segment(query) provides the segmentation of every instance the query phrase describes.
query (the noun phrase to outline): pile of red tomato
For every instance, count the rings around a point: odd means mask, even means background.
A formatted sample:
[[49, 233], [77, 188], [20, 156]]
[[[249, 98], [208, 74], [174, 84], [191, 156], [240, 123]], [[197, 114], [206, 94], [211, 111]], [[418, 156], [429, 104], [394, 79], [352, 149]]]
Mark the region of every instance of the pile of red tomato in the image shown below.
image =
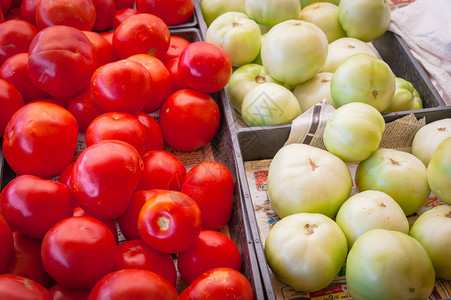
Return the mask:
[[[1, 0], [0, 5], [0, 132], [3, 155], [16, 176], [0, 193], [0, 299], [128, 299], [144, 297], [159, 299], [214, 299], [228, 295], [234, 299], [254, 299], [250, 283], [240, 272], [242, 260], [237, 245], [227, 236], [219, 232], [230, 220], [233, 203], [234, 182], [230, 171], [219, 162], [205, 161], [188, 170], [176, 156], [165, 150], [165, 145], [180, 151], [192, 151], [207, 145], [219, 130], [221, 115], [217, 104], [210, 94], [219, 91], [227, 84], [232, 71], [229, 58], [221, 48], [202, 41], [189, 41], [171, 34], [168, 26], [186, 23], [193, 17], [193, 0]], [[182, 291], [176, 290], [177, 270], [188, 287]], [[85, 137], [80, 154], [80, 134]], [[158, 115], [158, 121], [149, 114]]]

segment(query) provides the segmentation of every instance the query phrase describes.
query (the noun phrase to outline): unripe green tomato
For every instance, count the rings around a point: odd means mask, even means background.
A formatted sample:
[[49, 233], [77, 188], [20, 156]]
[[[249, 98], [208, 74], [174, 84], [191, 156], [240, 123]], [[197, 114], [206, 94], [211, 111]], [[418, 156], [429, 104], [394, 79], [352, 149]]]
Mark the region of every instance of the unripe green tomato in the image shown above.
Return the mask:
[[427, 124], [420, 128], [416, 133], [412, 142], [412, 154], [419, 158], [427, 167], [431, 157], [433, 153], [441, 143], [447, 138], [451, 136], [451, 118], [445, 118]]
[[245, 8], [246, 12], [250, 18], [254, 20], [260, 24], [269, 26], [273, 26], [279, 23], [287, 20], [298, 19], [300, 10], [301, 10], [301, 5], [299, 0], [245, 0]]
[[437, 148], [432, 155], [427, 168], [427, 178], [431, 189], [434, 195], [441, 201], [447, 204], [451, 205], [451, 138], [446, 138]]
[[419, 210], [426, 202], [430, 193], [426, 168], [420, 160], [410, 153], [392, 149], [379, 148], [367, 159], [359, 163], [356, 172], [355, 181], [359, 191], [372, 190], [378, 190], [386, 193], [392, 197], [401, 207], [407, 216]]
[[407, 110], [414, 110], [423, 108], [423, 103], [421, 98], [419, 94], [412, 84], [406, 80], [396, 76], [395, 81], [396, 88], [392, 99], [390, 105], [384, 112], [385, 113]]
[[[260, 46], [260, 50], [257, 56], [253, 62], [255, 64], [263, 65], [263, 63], [261, 57], [261, 48]], [[266, 34], [267, 30], [264, 34], [263, 31], [262, 30], [261, 40], [261, 45], [263, 45], [263, 41], [266, 36]], [[262, 29], [262, 28], [260, 25], [261, 31]]]
[[314, 77], [306, 81], [295, 86], [293, 93], [296, 97], [300, 105], [302, 111], [305, 112], [310, 108], [324, 99], [326, 99], [332, 106], [336, 106], [331, 96], [330, 91], [330, 84], [333, 73], [321, 72]]
[[299, 291], [310, 292], [316, 291], [326, 287], [330, 284], [341, 268], [345, 261], [347, 250], [346, 238], [337, 224], [331, 219], [322, 214], [304, 213], [300, 213], [288, 216], [276, 223], [269, 233], [265, 243], [265, 255], [269, 266], [276, 276], [282, 281]]
[[385, 129], [385, 121], [380, 112], [369, 104], [357, 102], [352, 102], [339, 107], [333, 114], [331, 118], [326, 125], [323, 136], [324, 143], [328, 151], [337, 156], [346, 162], [359, 162], [369, 157], [379, 146], [382, 139], [382, 135]]
[[234, 11], [239, 12], [246, 13], [245, 6], [245, 0], [226, 0], [228, 1], [220, 0], [201, 0], [200, 7], [202, 14], [207, 26], [209, 26], [213, 21], [215, 19], [222, 14], [227, 12]]
[[301, 8], [303, 8], [311, 4], [319, 2], [328, 2], [334, 4], [338, 6], [340, 1], [341, 0], [300, 0], [301, 4]]

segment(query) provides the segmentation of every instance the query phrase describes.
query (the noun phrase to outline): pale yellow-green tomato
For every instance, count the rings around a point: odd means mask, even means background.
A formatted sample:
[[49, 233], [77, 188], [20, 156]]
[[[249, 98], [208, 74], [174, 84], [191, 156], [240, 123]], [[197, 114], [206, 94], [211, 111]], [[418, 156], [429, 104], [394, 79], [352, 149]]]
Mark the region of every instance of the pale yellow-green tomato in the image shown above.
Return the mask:
[[330, 82], [333, 74], [328, 72], [320, 72], [315, 77], [295, 86], [293, 93], [297, 98], [301, 108], [303, 112], [307, 111], [311, 107], [325, 99], [332, 105], [335, 107], [335, 103], [334, 103], [330, 93]]
[[[253, 62], [251, 63], [262, 65], [263, 67], [263, 63], [261, 57], [261, 48], [260, 46], [260, 50], [257, 56]], [[266, 33], [261, 32], [264, 33], [261, 36], [261, 45], [263, 45], [263, 41], [266, 36]]]
[[346, 34], [342, 28], [338, 18], [338, 6], [334, 4], [327, 2], [319, 2], [307, 6], [302, 8], [299, 19], [313, 23], [319, 27], [326, 34], [329, 44], [339, 38], [346, 37]]
[[332, 3], [336, 5], [338, 5], [340, 1], [341, 0], [300, 0], [301, 4], [301, 8], [303, 8], [311, 4], [319, 2], [327, 2]]
[[245, 0], [226, 0], [228, 1], [220, 0], [201, 0], [200, 5], [201, 11], [204, 19], [208, 27], [219, 15], [220, 15], [226, 12], [234, 11], [239, 12], [246, 13], [245, 6]]
[[346, 162], [359, 162], [364, 160], [370, 156], [379, 146], [382, 139], [382, 135], [385, 129], [385, 120], [378, 110], [368, 104], [357, 102], [352, 102], [339, 107], [333, 114], [331, 118], [326, 125], [323, 136], [324, 143], [328, 151], [337, 156]]
[[451, 205], [451, 138], [446, 138], [437, 148], [433, 153], [427, 167], [427, 177], [431, 190], [436, 197], [441, 201], [447, 204]]
[[441, 143], [447, 138], [451, 136], [451, 118], [446, 118], [444, 119], [437, 120], [427, 124], [420, 128], [416, 133], [412, 142], [412, 154], [419, 158], [427, 167], [431, 157], [433, 153]]
[[423, 104], [422, 99], [417, 91], [414, 87], [412, 83], [400, 77], [395, 78], [396, 89], [389, 107], [383, 112], [386, 113], [394, 112], [398, 111], [423, 109]]
[[262, 25], [273, 26], [281, 22], [288, 20], [294, 19], [298, 19], [300, 10], [301, 10], [301, 5], [299, 0], [245, 0], [245, 8], [246, 12], [250, 18], [254, 20], [258, 23]]

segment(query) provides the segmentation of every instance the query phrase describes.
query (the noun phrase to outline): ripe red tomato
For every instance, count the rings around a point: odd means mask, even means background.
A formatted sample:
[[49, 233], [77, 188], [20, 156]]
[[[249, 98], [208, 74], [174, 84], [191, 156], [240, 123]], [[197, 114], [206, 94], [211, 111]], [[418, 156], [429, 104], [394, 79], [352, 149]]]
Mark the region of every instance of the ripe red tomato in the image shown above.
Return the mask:
[[147, 144], [147, 148], [146, 146], [147, 151], [156, 150], [164, 150], [164, 142], [163, 137], [160, 126], [156, 120], [151, 116], [147, 114], [142, 112], [138, 112], [133, 115], [146, 127], [148, 133]]
[[43, 239], [41, 251], [41, 255], [44, 266], [48, 273], [59, 283], [70, 288], [88, 288], [93, 286], [101, 278], [112, 270], [116, 260], [116, 244], [112, 233], [102, 222], [92, 217], [86, 216], [80, 216], [78, 217], [69, 217], [58, 223], [49, 230]]
[[[112, 219], [106, 219], [104, 220], [100, 220], [101, 222], [105, 224], [112, 233], [115, 239], [116, 243], [118, 243], [119, 239], [119, 235], [117, 230], [115, 221]], [[88, 214], [80, 207], [78, 206], [74, 208], [73, 215], [74, 217], [79, 216], [88, 216]]]
[[[59, 175], [58, 178], [58, 182], [62, 183], [69, 187], [70, 189], [70, 179], [72, 175], [72, 173], [73, 167], [75, 163], [73, 160], [71, 163], [67, 165]], [[75, 204], [74, 207], [76, 207], [78, 206], [78, 202], [76, 206]], [[74, 204], [76, 203], [74, 200]]]
[[153, 272], [147, 270], [135, 269], [125, 269], [109, 273], [97, 282], [89, 295], [88, 300], [111, 300], [134, 299], [148, 299], [171, 300], [178, 300], [178, 295], [175, 289], [167, 280]]
[[78, 136], [78, 126], [76, 120], [70, 112], [60, 106], [49, 102], [37, 101], [25, 105], [15, 113], [7, 125], [3, 139], [3, 153], [5, 158], [14, 172], [19, 175], [28, 174], [38, 176], [44, 178], [51, 178], [57, 176], [74, 158]]
[[91, 81], [91, 90], [94, 96], [95, 101], [103, 110], [111, 112], [126, 112], [132, 114], [142, 110], [143, 107], [150, 101], [151, 97], [153, 83], [150, 73], [142, 64], [128, 60], [120, 60], [103, 65], [94, 72]]
[[216, 134], [219, 129], [221, 118], [219, 108], [213, 98], [207, 94], [188, 89], [184, 89], [173, 93], [164, 103], [160, 111], [159, 122], [165, 142], [171, 147], [177, 150], [186, 151], [192, 151], [207, 145]]
[[197, 41], [199, 42], [194, 42], [187, 46], [179, 56], [178, 67], [179, 77], [191, 88], [202, 92], [209, 93], [217, 92], [226, 86], [231, 76], [232, 71], [232, 67], [230, 59], [226, 52], [220, 47], [205, 41]]
[[67, 109], [70, 111], [77, 121], [79, 128], [79, 132], [85, 133], [89, 125], [94, 119], [100, 115], [105, 112], [105, 111], [100, 108], [95, 101], [94, 97], [92, 94], [91, 89], [89, 86], [83, 90], [83, 91], [72, 98], [68, 104]]
[[165, 64], [171, 76], [173, 84], [173, 92], [184, 89], [189, 89], [188, 85], [180, 78], [178, 70], [178, 57], [177, 57], [170, 60]]
[[18, 110], [24, 106], [24, 102], [22, 97], [18, 89], [7, 81], [0, 78], [0, 108], [1, 106], [0, 115], [0, 136], [1, 138], [4, 134], [5, 129], [13, 114]]
[[170, 60], [174, 58], [179, 57], [180, 55], [183, 51], [190, 43], [189, 41], [181, 37], [173, 35], [172, 36], [171, 34], [169, 47], [167, 51], [162, 59], [162, 61], [165, 65]]
[[44, 287], [32, 280], [24, 277], [15, 275], [7, 274], [0, 274], [0, 299], [17, 300], [21, 300], [25, 299], [34, 300], [52, 300], [49, 293]]
[[157, 16], [163, 20], [167, 25], [178, 25], [186, 23], [192, 18], [194, 11], [194, 5], [193, 0], [136, 0], [136, 6], [139, 13], [149, 13]]
[[96, 58], [97, 64], [97, 68], [107, 63], [112, 62], [112, 46], [100, 33], [92, 31], [82, 31], [88, 38], [92, 45]]
[[2, 0], [0, 3], [0, 9], [3, 13], [7, 13], [10, 9], [12, 4], [12, 0]]
[[209, 300], [224, 299], [224, 295], [227, 295], [227, 299], [231, 299], [250, 300], [254, 299], [252, 287], [246, 277], [234, 269], [230, 268], [214, 268], [204, 273], [200, 276], [187, 288], [180, 294], [180, 300], [197, 299]]
[[146, 67], [150, 74], [152, 79], [153, 86], [150, 101], [146, 103], [142, 110], [143, 112], [150, 113], [158, 110], [166, 99], [172, 92], [172, 79], [170, 74], [165, 65], [157, 58], [153, 56], [146, 54], [138, 54], [130, 56], [126, 60], [131, 60], [140, 63]]
[[91, 289], [73, 289], [65, 287], [61, 284], [57, 284], [52, 287], [48, 289], [48, 291], [53, 300], [86, 300], [88, 297]]
[[114, 0], [115, 4], [117, 10], [124, 8], [133, 8], [135, 4], [135, 0]]
[[142, 240], [155, 249], [162, 252], [169, 253], [177, 253], [186, 250], [192, 246], [200, 232], [201, 228], [201, 212], [195, 201], [185, 194], [175, 191], [160, 191], [153, 196], [142, 206], [138, 219], [138, 230]]
[[115, 29], [113, 37], [113, 47], [120, 58], [126, 58], [135, 54], [147, 54], [161, 59], [168, 49], [169, 45], [170, 32], [166, 24], [159, 18], [151, 14], [145, 13], [139, 13], [129, 17], [125, 20]]
[[75, 1], [71, 0], [39, 0], [36, 7], [36, 21], [37, 27], [41, 30], [48, 27], [56, 25], [64, 25], [73, 27], [82, 30], [92, 30], [95, 22], [96, 22], [96, 9], [92, 0], [79, 0]]
[[117, 245], [117, 249], [118, 255], [115, 267], [112, 269], [115, 271], [123, 269], [142, 269], [154, 272], [169, 281], [175, 287], [177, 277], [177, 273], [174, 262], [171, 255], [167, 253], [160, 252], [147, 245], [144, 241], [137, 239], [123, 242]]
[[86, 131], [85, 137], [85, 141], [87, 148], [93, 144], [102, 140], [120, 140], [128, 143], [131, 145], [142, 155], [146, 152], [148, 133], [146, 128], [140, 121], [130, 114], [122, 112], [108, 112], [102, 114], [94, 119], [89, 125]]
[[11, 255], [13, 251], [14, 244], [13, 243], [13, 238], [11, 230], [8, 224], [4, 218], [3, 217], [1, 213], [0, 214], [0, 243], [3, 247], [0, 247], [0, 273], [3, 273], [7, 265]]
[[127, 207], [131, 197], [139, 182], [142, 174], [143, 166], [143, 162], [140, 155], [135, 148], [126, 142], [115, 140], [105, 140], [96, 143], [85, 149], [76, 159], [70, 183], [73, 194], [82, 209], [86, 211], [89, 215], [99, 219], [112, 219], [124, 213]]
[[10, 181], [0, 194], [0, 203], [3, 214], [8, 223], [16, 230], [29, 237], [34, 238], [43, 238], [47, 231], [58, 222], [73, 215], [73, 204], [70, 189], [62, 183], [30, 175], [21, 175]]
[[185, 167], [181, 161], [176, 156], [169, 152], [162, 150], [154, 150], [145, 153], [143, 156], [143, 161], [144, 165], [143, 174], [140, 182], [137, 188], [139, 190], [162, 189], [180, 191], [182, 182], [187, 172]]
[[44, 29], [39, 32], [32, 41], [28, 52], [29, 56], [28, 63], [29, 76], [33, 84], [38, 88], [57, 98], [66, 98], [73, 97], [89, 85], [91, 77], [96, 68], [97, 64], [95, 54], [92, 46], [88, 38], [79, 30], [70, 26], [56, 25]]
[[119, 24], [121, 23], [127, 18], [132, 15], [133, 15], [137, 14], [137, 10], [133, 8], [129, 7], [125, 7], [116, 10], [115, 15], [111, 29], [116, 29]]
[[0, 66], [8, 58], [13, 55], [19, 53], [28, 52], [29, 47], [33, 39], [36, 35], [38, 33], [38, 29], [33, 25], [23, 20], [12, 19], [14, 20], [8, 20], [0, 23]]
[[202, 225], [203, 229], [218, 230], [227, 224], [231, 217], [233, 204], [234, 182], [231, 172], [221, 163], [213, 161], [205, 161], [198, 164], [189, 170], [183, 181], [182, 188], [182, 192], [188, 195], [196, 201], [202, 213]]
[[177, 267], [183, 279], [190, 284], [198, 277], [208, 270], [218, 267], [228, 267], [240, 271], [242, 262], [241, 255], [237, 246], [229, 237], [219, 232], [211, 230], [202, 230], [192, 247], [185, 251], [178, 253], [177, 262]]
[[36, 9], [38, 2], [39, 1], [31, 0], [22, 0], [22, 2], [20, 8], [21, 15], [22, 19], [26, 21], [35, 26], [36, 26]]
[[94, 31], [101, 32], [107, 30], [111, 28], [113, 23], [116, 10], [116, 8], [114, 0], [92, 0], [95, 7], [96, 13], [96, 18], [94, 26], [92, 30]]

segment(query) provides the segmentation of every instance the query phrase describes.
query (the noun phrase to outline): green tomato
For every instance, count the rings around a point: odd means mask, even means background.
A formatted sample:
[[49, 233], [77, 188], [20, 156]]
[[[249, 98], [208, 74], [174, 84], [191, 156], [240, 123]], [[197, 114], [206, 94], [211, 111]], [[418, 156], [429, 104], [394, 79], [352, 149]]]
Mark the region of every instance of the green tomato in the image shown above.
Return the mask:
[[390, 24], [391, 19], [390, 6], [390, 2], [386, 0], [341, 0], [339, 4], [339, 21], [347, 36], [356, 38], [366, 42], [375, 40], [384, 34]]
[[335, 4], [335, 5], [339, 5], [340, 0], [300, 0], [301, 4], [302, 9], [303, 8], [311, 4], [319, 2], [327, 2]]
[[310, 108], [324, 99], [326, 99], [329, 103], [335, 107], [335, 103], [334, 103], [330, 93], [330, 83], [333, 73], [323, 72], [316, 75], [316, 76], [302, 83], [295, 86], [293, 92], [297, 99], [303, 112], [307, 111]]
[[451, 257], [450, 253], [451, 245], [451, 207], [447, 205], [439, 205], [423, 213], [414, 223], [410, 231], [410, 235], [421, 243], [428, 253], [432, 261], [437, 277], [447, 280], [451, 280]]
[[347, 251], [346, 239], [339, 227], [333, 220], [321, 214], [303, 213], [299, 213], [287, 217], [281, 220], [270, 230], [265, 243], [265, 255], [269, 266], [276, 276], [282, 281], [299, 291], [310, 292], [316, 291], [326, 287], [330, 284], [345, 262]]
[[320, 71], [324, 64], [327, 57], [328, 43], [327, 38], [323, 31], [317, 26], [309, 22], [298, 20], [289, 20], [278, 24], [271, 28], [263, 41], [261, 52], [262, 63], [273, 77], [282, 82], [292, 85], [301, 83], [313, 77]]
[[359, 163], [356, 171], [355, 180], [357, 186], [360, 191], [371, 190], [378, 190], [386, 193], [392, 197], [401, 207], [407, 216], [419, 210], [426, 202], [430, 193], [426, 168], [420, 160], [410, 153], [392, 149], [379, 148], [367, 159]]
[[245, 96], [250, 90], [258, 85], [268, 82], [271, 82], [279, 84], [281, 83], [276, 80], [269, 74], [264, 66], [256, 64], [246, 64], [236, 69], [232, 74], [228, 84], [227, 89], [230, 100], [234, 107], [240, 113], [243, 100]]
[[240, 66], [244, 64], [251, 63], [256, 58], [260, 51], [261, 45], [261, 33], [260, 28], [256, 22], [250, 19], [246, 14], [239, 12], [227, 12], [217, 17], [208, 28], [206, 34], [206, 41], [222, 48], [226, 52], [234, 66]]
[[[253, 62], [255, 64], [263, 65], [263, 63], [261, 57], [261, 48], [260, 46], [260, 50], [257, 56]], [[262, 33], [261, 38], [261, 45], [263, 45], [263, 41], [266, 36], [266, 31], [264, 34], [262, 30], [263, 35]]]
[[352, 186], [352, 181], [350, 172], [346, 164], [336, 156], [324, 150], [309, 145], [293, 143], [282, 147], [276, 154], [270, 164], [267, 183], [268, 187], [268, 196], [272, 206], [276, 213], [282, 218], [292, 214], [303, 212], [320, 213], [330, 217], [334, 217], [338, 211], [343, 202], [347, 200], [350, 194]]
[[395, 76], [389, 66], [382, 60], [366, 54], [359, 53], [351, 56], [340, 64], [334, 73], [331, 83], [331, 95], [338, 107], [351, 102], [361, 102], [366, 103], [374, 107], [381, 112], [388, 108], [395, 92]]
[[246, 93], [241, 106], [241, 112], [243, 120], [253, 126], [278, 125], [291, 123], [293, 120], [301, 114], [301, 110], [296, 98], [290, 90], [283, 86], [272, 82], [265, 82], [267, 83], [259, 84]]
[[438, 199], [447, 204], [451, 205], [451, 147], [451, 138], [446, 138], [437, 148], [432, 155], [427, 168], [427, 178], [431, 189], [433, 193]]
[[419, 129], [415, 135], [412, 144], [412, 154], [419, 158], [427, 167], [431, 157], [433, 153], [441, 143], [447, 138], [451, 136], [451, 118], [446, 118], [444, 119], [438, 120], [427, 124]]
[[382, 139], [382, 135], [385, 129], [385, 121], [380, 112], [369, 104], [357, 102], [352, 102], [339, 107], [333, 114], [331, 118], [326, 125], [323, 136], [324, 143], [328, 151], [337, 156], [346, 162], [359, 162], [369, 157], [379, 146]]
[[258, 23], [263, 25], [272, 26], [284, 21], [294, 19], [298, 19], [300, 10], [301, 10], [301, 5], [299, 0], [245, 0], [245, 6], [246, 12], [250, 18], [254, 20]]
[[360, 235], [368, 231], [379, 228], [399, 231], [408, 234], [409, 232], [409, 223], [402, 209], [397, 202], [387, 194], [383, 192], [372, 190], [368, 190], [352, 195], [340, 208], [336, 217], [336, 222], [340, 227], [346, 236], [349, 250]]
[[323, 72], [329, 72], [334, 73], [339, 65], [345, 60], [352, 55], [360, 53], [364, 53], [372, 56], [377, 58], [379, 57], [377, 51], [367, 43], [359, 40], [355, 38], [348, 37], [344, 37], [336, 40], [330, 43], [328, 47], [328, 53], [326, 61], [324, 66], [322, 69]]
[[349, 251], [346, 266], [346, 276], [347, 286], [352, 299], [378, 300], [421, 299], [427, 299], [432, 292], [435, 282], [435, 272], [428, 254], [418, 241], [404, 233], [385, 229], [373, 229], [360, 236]]
[[396, 77], [395, 80], [396, 89], [392, 99], [390, 105], [384, 112], [385, 113], [407, 110], [411, 110], [422, 109], [423, 105], [422, 100], [419, 94], [412, 84], [406, 80], [402, 78]]
[[302, 8], [300, 15], [300, 19], [309, 22], [313, 23], [319, 27], [326, 34], [329, 44], [339, 38], [346, 37], [346, 34], [342, 28], [338, 18], [338, 6], [334, 4], [327, 2], [319, 2]]
[[228, 12], [233, 11], [245, 13], [246, 12], [245, 7], [245, 0], [230, 0], [226, 1], [222, 0], [201, 0], [200, 4], [200, 8], [204, 19], [208, 27], [212, 23], [214, 19], [215, 19], [222, 14]]

